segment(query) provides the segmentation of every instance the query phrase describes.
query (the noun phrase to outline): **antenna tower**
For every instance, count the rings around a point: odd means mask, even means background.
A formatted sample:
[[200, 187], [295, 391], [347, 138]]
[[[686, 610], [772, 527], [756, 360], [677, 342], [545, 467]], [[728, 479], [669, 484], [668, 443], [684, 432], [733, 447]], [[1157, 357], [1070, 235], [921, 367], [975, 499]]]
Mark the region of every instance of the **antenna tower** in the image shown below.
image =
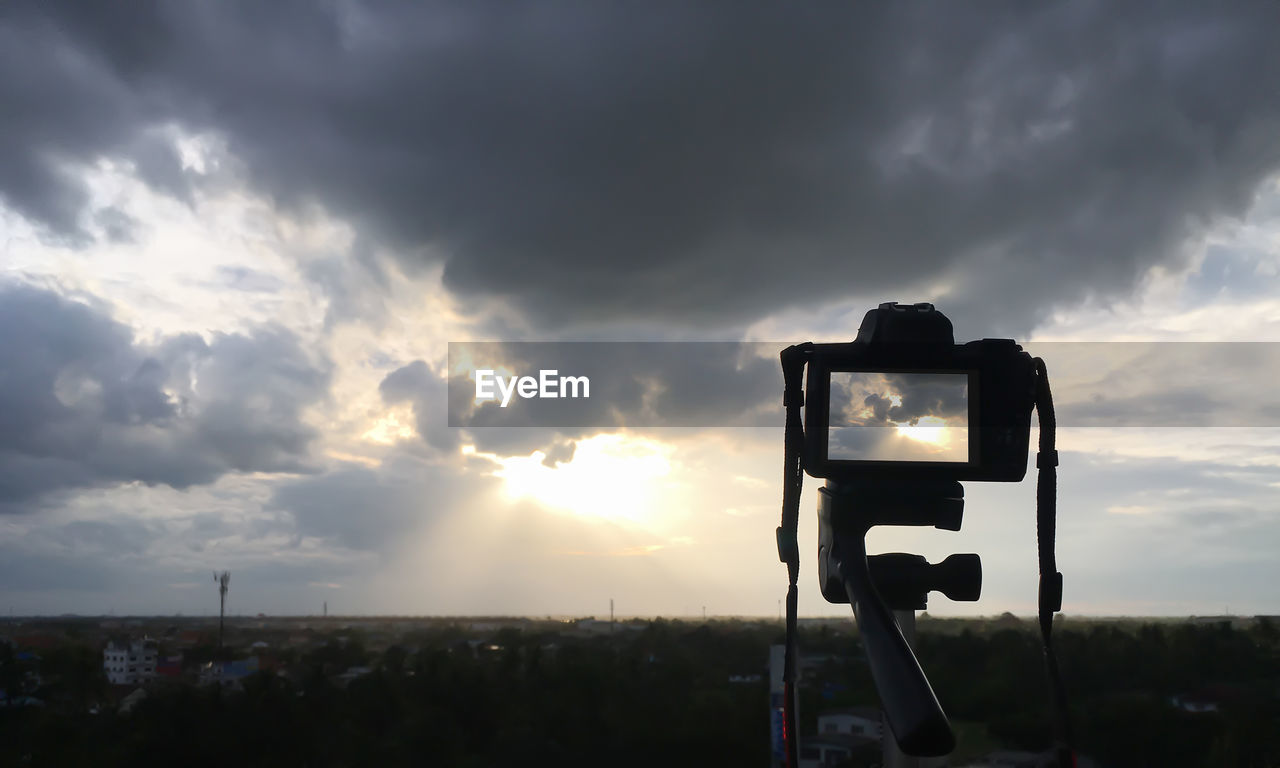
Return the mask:
[[230, 579], [230, 575], [229, 571], [224, 571], [220, 573], [214, 572], [214, 580], [218, 585], [220, 597], [220, 609], [219, 624], [218, 647], [220, 651], [223, 646], [224, 620], [225, 614], [225, 603]]

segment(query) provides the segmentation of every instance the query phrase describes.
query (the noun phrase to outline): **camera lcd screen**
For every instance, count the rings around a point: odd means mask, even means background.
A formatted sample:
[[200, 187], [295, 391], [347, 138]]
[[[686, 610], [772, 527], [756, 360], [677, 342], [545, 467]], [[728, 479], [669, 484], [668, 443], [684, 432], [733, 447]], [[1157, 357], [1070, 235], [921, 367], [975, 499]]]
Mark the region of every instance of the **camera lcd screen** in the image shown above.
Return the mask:
[[830, 375], [827, 446], [827, 460], [835, 461], [970, 463], [969, 441], [970, 391], [969, 373], [832, 371]]

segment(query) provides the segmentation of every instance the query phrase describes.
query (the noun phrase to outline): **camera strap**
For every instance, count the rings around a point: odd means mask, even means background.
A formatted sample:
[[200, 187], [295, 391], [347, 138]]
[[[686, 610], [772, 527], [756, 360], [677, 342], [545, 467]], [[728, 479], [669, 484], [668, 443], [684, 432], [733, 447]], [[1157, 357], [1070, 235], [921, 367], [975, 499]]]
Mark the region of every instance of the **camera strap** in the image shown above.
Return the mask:
[[1039, 568], [1038, 617], [1050, 686], [1054, 725], [1055, 750], [1058, 764], [1063, 768], [1074, 768], [1075, 762], [1066, 693], [1052, 640], [1053, 615], [1062, 609], [1063, 575], [1057, 570], [1055, 551], [1056, 519], [1056, 468], [1059, 462], [1056, 447], [1056, 420], [1046, 367], [1042, 358], [1034, 358], [1036, 376], [1035, 405], [1039, 419], [1039, 444], [1036, 463], [1038, 472], [1036, 501], [1037, 507], [1037, 537]]
[[783, 736], [787, 768], [798, 768], [798, 733], [795, 708], [796, 648], [799, 562], [798, 535], [799, 504], [803, 482], [803, 454], [804, 436], [801, 409], [804, 404], [803, 375], [805, 365], [812, 353], [813, 343], [808, 342], [786, 348], [780, 353], [784, 379], [784, 403], [786, 414], [782, 513], [781, 524], [776, 531], [779, 559], [787, 565], [789, 584], [786, 599]]

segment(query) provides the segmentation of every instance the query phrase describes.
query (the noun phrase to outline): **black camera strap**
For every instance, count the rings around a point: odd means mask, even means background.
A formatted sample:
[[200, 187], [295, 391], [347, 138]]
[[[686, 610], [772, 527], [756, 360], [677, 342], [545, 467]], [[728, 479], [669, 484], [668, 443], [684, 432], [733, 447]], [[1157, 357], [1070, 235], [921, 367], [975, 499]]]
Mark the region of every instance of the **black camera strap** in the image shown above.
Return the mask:
[[789, 584], [786, 600], [786, 614], [784, 670], [784, 710], [783, 735], [787, 768], [798, 768], [798, 734], [795, 708], [796, 646], [799, 565], [798, 532], [799, 505], [803, 482], [803, 454], [804, 436], [801, 409], [804, 404], [803, 373], [813, 347], [811, 341], [786, 348], [780, 355], [784, 376], [784, 403], [786, 414], [783, 491], [781, 523], [776, 532], [779, 559], [787, 565]]
[[1046, 367], [1042, 358], [1034, 358], [1036, 377], [1035, 406], [1039, 419], [1040, 434], [1036, 464], [1038, 472], [1036, 501], [1037, 507], [1037, 537], [1039, 566], [1038, 617], [1049, 680], [1054, 724], [1055, 750], [1059, 767], [1074, 768], [1075, 760], [1067, 699], [1052, 640], [1053, 615], [1062, 609], [1063, 575], [1057, 570], [1055, 551], [1056, 519], [1056, 468], [1059, 462], [1056, 447], [1056, 420]]

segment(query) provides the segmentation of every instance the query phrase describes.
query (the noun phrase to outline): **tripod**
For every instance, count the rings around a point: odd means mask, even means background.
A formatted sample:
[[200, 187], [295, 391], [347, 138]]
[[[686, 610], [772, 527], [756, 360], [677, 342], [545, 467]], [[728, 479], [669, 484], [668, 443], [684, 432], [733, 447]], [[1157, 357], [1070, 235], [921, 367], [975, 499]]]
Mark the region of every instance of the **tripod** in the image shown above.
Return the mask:
[[865, 534], [876, 525], [929, 525], [946, 530], [959, 530], [963, 511], [963, 487], [956, 481], [908, 483], [877, 480], [843, 481], [829, 480], [819, 493], [819, 579], [824, 598], [832, 603], [851, 603], [893, 740], [885, 739], [885, 766], [924, 766], [914, 757], [939, 757], [951, 753], [956, 743], [948, 721], [909, 644], [908, 635], [914, 637], [915, 611], [925, 609], [929, 591], [941, 591], [953, 600], [976, 601], [981, 591], [981, 564], [977, 554], [953, 555], [937, 565], [930, 565], [923, 556], [899, 553], [867, 556]]

